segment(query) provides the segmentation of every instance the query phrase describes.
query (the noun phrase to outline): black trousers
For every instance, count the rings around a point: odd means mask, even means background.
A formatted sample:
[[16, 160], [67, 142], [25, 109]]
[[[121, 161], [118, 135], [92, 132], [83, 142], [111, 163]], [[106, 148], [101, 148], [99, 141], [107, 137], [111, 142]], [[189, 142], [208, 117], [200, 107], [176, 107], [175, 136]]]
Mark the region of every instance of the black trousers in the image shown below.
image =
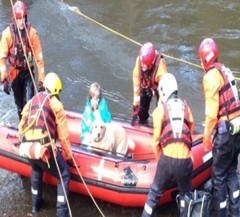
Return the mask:
[[[139, 123], [146, 123], [149, 117], [149, 110], [151, 101], [153, 96], [152, 91], [153, 90], [147, 90], [149, 89], [142, 88], [140, 98], [140, 106], [138, 115], [139, 117]], [[157, 102], [159, 97], [157, 92], [155, 93], [156, 95], [156, 104], [157, 106]]]
[[229, 216], [234, 217], [239, 216], [239, 206], [240, 201], [239, 192], [239, 183], [237, 173], [238, 157], [240, 149], [240, 134], [232, 135], [228, 132], [224, 134], [217, 134], [216, 137], [213, 148], [213, 157], [212, 172], [213, 194], [213, 215], [216, 217], [223, 217], [227, 216], [227, 203], [229, 210]]
[[167, 188], [172, 179], [175, 179], [179, 193], [180, 197], [184, 200], [186, 194], [188, 194], [191, 190], [191, 175], [193, 168], [193, 164], [191, 159], [190, 158], [186, 159], [177, 159], [166, 156], [162, 154], [158, 162], [156, 171], [155, 176], [153, 182], [150, 187], [147, 198], [142, 215], [142, 217], [148, 217], [152, 216], [153, 212], [155, 209], [158, 203], [160, 198], [163, 194], [164, 192]]
[[12, 84], [12, 88], [14, 96], [15, 104], [16, 104], [19, 118], [20, 121], [21, 119], [21, 113], [25, 105], [34, 95], [34, 88], [33, 81], [30, 74], [29, 70], [22, 70], [24, 71], [20, 71], [19, 73], [13, 81]]
[[53, 176], [57, 178], [58, 182], [57, 191], [57, 205], [56, 203], [57, 211], [57, 217], [69, 217], [69, 213], [65, 196], [64, 191], [65, 188], [66, 195], [68, 198], [69, 190], [70, 172], [68, 166], [66, 162], [59, 151], [57, 153], [56, 159], [59, 167], [63, 182], [64, 187], [62, 185], [52, 152], [50, 152], [50, 158], [49, 160], [50, 168], [48, 168], [48, 165], [41, 160], [29, 160], [30, 163], [32, 168], [31, 180], [32, 196], [32, 205], [36, 207], [41, 200], [42, 198], [42, 183], [43, 171], [45, 171], [49, 173]]

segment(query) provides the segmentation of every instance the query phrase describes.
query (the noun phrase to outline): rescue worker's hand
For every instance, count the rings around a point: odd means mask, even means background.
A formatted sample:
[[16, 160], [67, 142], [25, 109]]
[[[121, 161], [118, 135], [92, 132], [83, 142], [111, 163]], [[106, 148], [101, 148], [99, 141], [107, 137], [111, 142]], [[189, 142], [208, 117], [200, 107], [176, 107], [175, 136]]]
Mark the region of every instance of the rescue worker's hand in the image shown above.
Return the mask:
[[7, 79], [4, 79], [2, 82], [3, 87], [3, 91], [8, 95], [10, 94], [11, 90], [10, 84], [9, 83]]
[[93, 111], [94, 111], [98, 109], [99, 99], [99, 98], [95, 96], [90, 100]]
[[66, 161], [70, 168], [71, 167], [75, 167], [74, 164], [73, 159], [70, 159], [66, 160]]
[[40, 81], [38, 85], [38, 92], [41, 92], [45, 90], [44, 86], [43, 88], [43, 83]]
[[203, 138], [203, 148], [205, 152], [207, 152], [211, 151], [212, 147], [212, 141], [208, 139]]
[[131, 123], [132, 127], [133, 125], [134, 127], [139, 120], [138, 115], [133, 115]]
[[139, 111], [139, 106], [133, 106], [133, 115], [131, 123], [132, 126], [136, 125], [136, 123], [139, 119], [138, 115]]

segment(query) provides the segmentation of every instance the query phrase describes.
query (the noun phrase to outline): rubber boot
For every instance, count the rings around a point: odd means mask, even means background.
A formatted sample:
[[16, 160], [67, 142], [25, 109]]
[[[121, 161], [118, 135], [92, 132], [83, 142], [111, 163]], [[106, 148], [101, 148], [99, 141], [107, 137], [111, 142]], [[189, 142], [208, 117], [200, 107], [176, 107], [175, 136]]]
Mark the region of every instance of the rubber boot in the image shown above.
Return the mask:
[[42, 205], [42, 201], [41, 197], [40, 197], [36, 195], [32, 195], [32, 214], [34, 214], [38, 213]]
[[143, 211], [141, 217], [149, 217], [154, 216], [154, 214], [156, 206], [152, 207], [147, 204], [149, 203], [145, 203]]
[[67, 207], [62, 207], [60, 208], [61, 207], [57, 208], [57, 210], [56, 217], [69, 217], [69, 212]]
[[191, 198], [187, 194], [183, 196], [178, 195], [177, 197], [177, 201], [179, 213], [179, 217], [187, 217], [188, 215], [188, 210], [189, 204], [191, 200]]

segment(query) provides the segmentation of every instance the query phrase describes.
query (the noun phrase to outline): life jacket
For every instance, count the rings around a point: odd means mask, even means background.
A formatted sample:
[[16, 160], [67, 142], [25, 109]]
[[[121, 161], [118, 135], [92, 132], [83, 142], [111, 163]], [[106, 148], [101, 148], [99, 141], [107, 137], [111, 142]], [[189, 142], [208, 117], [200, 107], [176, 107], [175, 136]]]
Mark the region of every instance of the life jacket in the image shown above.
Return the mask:
[[185, 143], [191, 150], [192, 140], [191, 133], [189, 127], [189, 115], [187, 103], [177, 98], [171, 98], [165, 103], [163, 103], [164, 109], [164, 115], [163, 119], [161, 137], [159, 143], [161, 147], [164, 147], [169, 144], [175, 142], [181, 142]]
[[30, 141], [35, 142], [39, 142], [43, 145], [47, 143], [51, 142], [51, 140], [56, 138], [56, 127], [55, 116], [50, 107], [50, 99], [51, 95], [45, 92], [40, 92], [34, 96], [31, 103], [30, 108], [29, 114], [27, 119], [23, 126], [23, 142]]
[[10, 29], [11, 36], [13, 41], [13, 43], [9, 51], [8, 60], [11, 66], [12, 66], [17, 69], [22, 70], [28, 69], [28, 67], [26, 59], [24, 54], [24, 50], [25, 50], [28, 60], [31, 66], [33, 61], [31, 49], [28, 38], [29, 32], [31, 27], [30, 23], [27, 23], [26, 25], [27, 29], [27, 33], [24, 28], [24, 30], [19, 30], [21, 35], [22, 40], [22, 44], [20, 39], [18, 30], [15, 24], [13, 23], [9, 25]]
[[22, 157], [29, 159], [38, 160], [40, 159], [47, 163], [50, 157], [50, 153], [48, 148], [44, 146], [39, 142], [21, 142], [19, 148], [19, 155]]
[[157, 91], [158, 83], [155, 82], [155, 77], [157, 73], [158, 68], [161, 58], [163, 58], [162, 54], [160, 53], [161, 54], [157, 54], [157, 56], [153, 65], [153, 66], [150, 70], [144, 71], [141, 69], [141, 65], [139, 60], [139, 65], [138, 69], [139, 69], [141, 83], [141, 87], [149, 90], [150, 92], [152, 88], [155, 91]]
[[214, 67], [219, 70], [224, 80], [224, 84], [223, 86], [219, 92], [219, 105], [218, 118], [220, 118], [224, 116], [227, 116], [236, 112], [240, 110], [240, 104], [237, 86], [237, 83], [230, 69], [224, 66], [224, 64], [220, 63], [214, 63], [213, 66]]

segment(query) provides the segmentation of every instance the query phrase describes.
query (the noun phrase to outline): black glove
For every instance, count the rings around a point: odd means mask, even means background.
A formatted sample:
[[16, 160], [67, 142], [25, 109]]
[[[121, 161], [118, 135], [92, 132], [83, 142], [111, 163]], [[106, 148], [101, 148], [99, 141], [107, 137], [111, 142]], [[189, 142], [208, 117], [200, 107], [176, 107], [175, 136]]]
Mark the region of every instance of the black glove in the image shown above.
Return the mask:
[[136, 124], [139, 120], [139, 119], [138, 115], [133, 115], [131, 123], [132, 126], [135, 126]]
[[139, 106], [133, 106], [133, 114], [131, 124], [132, 126], [136, 125], [136, 122], [139, 121], [138, 112], [139, 114]]
[[43, 84], [40, 80], [38, 87], [38, 92], [40, 92], [45, 91], [45, 87], [44, 89]]
[[66, 161], [69, 167], [75, 167], [74, 164], [73, 159], [70, 159], [66, 160]]
[[4, 79], [2, 82], [3, 87], [3, 91], [8, 95], [9, 95], [11, 91], [11, 87], [7, 79]]

